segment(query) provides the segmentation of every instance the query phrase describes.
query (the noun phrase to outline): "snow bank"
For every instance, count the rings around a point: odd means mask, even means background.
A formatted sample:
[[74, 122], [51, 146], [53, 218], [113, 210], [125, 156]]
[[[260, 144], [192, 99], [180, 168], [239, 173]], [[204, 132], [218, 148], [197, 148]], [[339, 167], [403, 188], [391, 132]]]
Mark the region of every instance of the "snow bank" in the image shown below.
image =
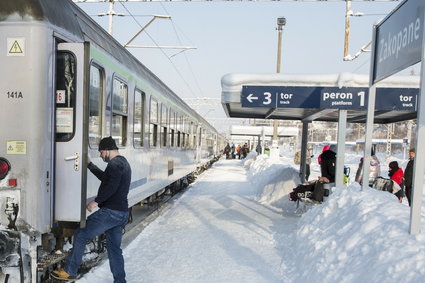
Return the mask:
[[[421, 234], [416, 236], [408, 235], [410, 211], [408, 206], [398, 203], [392, 194], [372, 189], [361, 191], [359, 185], [355, 184], [347, 188], [336, 188], [327, 202], [308, 211], [300, 220], [297, 232], [297, 261], [302, 263], [305, 268], [300, 275], [300, 282], [422, 282], [425, 277], [425, 235]], [[425, 219], [421, 219], [424, 224]]]
[[[297, 282], [423, 282], [425, 275], [425, 234], [409, 235], [410, 209], [405, 203], [400, 204], [394, 195], [387, 192], [378, 191], [370, 188], [362, 192], [359, 184], [354, 183], [348, 187], [335, 188], [327, 201], [308, 210], [301, 218], [292, 238], [295, 239], [291, 244], [295, 246], [293, 262], [296, 262], [295, 273], [293, 278], [297, 278]], [[298, 182], [298, 170], [288, 165], [272, 163], [266, 156], [259, 156], [255, 162], [251, 164], [248, 176], [258, 187], [258, 201], [265, 204], [295, 211], [295, 203], [288, 201], [287, 195]], [[423, 210], [421, 223], [425, 223], [425, 215]], [[283, 247], [281, 252], [287, 252], [289, 247]]]
[[290, 165], [286, 165], [282, 163], [276, 163], [270, 160], [267, 155], [259, 155], [249, 168], [248, 177], [255, 187], [259, 188], [256, 200], [263, 204], [269, 204], [275, 207], [288, 209], [292, 209], [293, 203], [290, 202], [288, 195], [300, 182], [298, 171]]

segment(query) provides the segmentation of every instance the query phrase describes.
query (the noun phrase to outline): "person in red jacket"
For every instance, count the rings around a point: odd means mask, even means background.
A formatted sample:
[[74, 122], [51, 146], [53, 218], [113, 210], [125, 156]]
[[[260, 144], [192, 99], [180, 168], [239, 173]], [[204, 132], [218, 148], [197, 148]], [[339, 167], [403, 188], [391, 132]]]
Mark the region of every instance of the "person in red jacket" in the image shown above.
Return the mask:
[[397, 161], [393, 161], [389, 163], [389, 176], [400, 188], [398, 191], [396, 190], [393, 191], [399, 200], [400, 204], [402, 201], [402, 199], [404, 195], [404, 184], [403, 180], [404, 174], [402, 169], [398, 167], [398, 163]]

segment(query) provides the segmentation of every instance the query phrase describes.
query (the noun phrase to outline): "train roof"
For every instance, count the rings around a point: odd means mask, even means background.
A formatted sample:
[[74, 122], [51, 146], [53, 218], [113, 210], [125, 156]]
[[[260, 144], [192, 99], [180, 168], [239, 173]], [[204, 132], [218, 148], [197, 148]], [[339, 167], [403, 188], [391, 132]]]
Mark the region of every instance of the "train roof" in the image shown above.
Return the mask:
[[128, 69], [140, 75], [164, 94], [167, 99], [173, 99], [176, 104], [181, 108], [202, 121], [202, 123], [214, 129], [211, 125], [189, 106], [163, 82], [99, 25], [93, 20], [86, 13], [70, 0], [2, 0], [0, 3], [0, 22], [4, 21], [13, 22], [45, 22], [63, 31], [67, 34], [72, 35], [74, 40], [79, 40], [82, 42], [88, 38], [98, 47], [102, 49], [118, 61], [126, 65]]

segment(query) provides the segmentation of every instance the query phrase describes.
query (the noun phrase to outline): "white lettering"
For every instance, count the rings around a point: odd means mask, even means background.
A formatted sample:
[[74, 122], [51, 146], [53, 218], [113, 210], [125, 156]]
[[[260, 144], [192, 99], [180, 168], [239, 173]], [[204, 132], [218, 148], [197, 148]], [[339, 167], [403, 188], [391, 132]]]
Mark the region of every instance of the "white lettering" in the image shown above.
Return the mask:
[[323, 93], [323, 101], [327, 101], [325, 100], [330, 99], [334, 100], [337, 99], [348, 100], [352, 100], [353, 98], [353, 97], [352, 93], [330, 93], [327, 92]]
[[271, 98], [272, 94], [269, 92], [264, 92], [264, 99], [263, 104], [267, 105], [271, 103], [272, 102]]
[[384, 39], [381, 39], [380, 43], [379, 44], [379, 52], [378, 61], [379, 63], [383, 61], [384, 59], [384, 49], [385, 43]]
[[283, 99], [292, 99], [293, 94], [284, 93], [280, 93], [280, 98]]
[[421, 34], [421, 23], [419, 18], [417, 17], [414, 21], [410, 22], [407, 26], [403, 27], [394, 35], [389, 31], [387, 38], [383, 37], [379, 42], [378, 51], [378, 62], [381, 62], [393, 56], [398, 60], [399, 53], [419, 39]]
[[346, 105], [350, 105], [351, 107], [352, 103], [351, 101], [333, 101], [332, 104], [332, 106], [337, 106]]
[[402, 47], [402, 32], [400, 31], [397, 36], [397, 45], [396, 58], [398, 58], [398, 54]]
[[408, 102], [412, 101], [412, 98], [414, 97], [410, 96], [406, 96], [400, 95], [400, 97], [399, 97], [401, 102]]
[[419, 18], [416, 18], [415, 25], [415, 40], [418, 40], [420, 35], [419, 33], [420, 29], [420, 22]]

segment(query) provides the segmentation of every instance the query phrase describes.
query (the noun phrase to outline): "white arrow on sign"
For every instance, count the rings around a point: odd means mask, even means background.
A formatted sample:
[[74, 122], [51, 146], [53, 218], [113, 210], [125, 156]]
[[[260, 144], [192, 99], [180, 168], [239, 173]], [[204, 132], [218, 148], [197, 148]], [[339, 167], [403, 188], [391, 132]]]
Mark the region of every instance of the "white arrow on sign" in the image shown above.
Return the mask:
[[247, 99], [251, 104], [253, 100], [258, 100], [258, 97], [253, 96], [253, 94], [249, 94], [247, 97]]

